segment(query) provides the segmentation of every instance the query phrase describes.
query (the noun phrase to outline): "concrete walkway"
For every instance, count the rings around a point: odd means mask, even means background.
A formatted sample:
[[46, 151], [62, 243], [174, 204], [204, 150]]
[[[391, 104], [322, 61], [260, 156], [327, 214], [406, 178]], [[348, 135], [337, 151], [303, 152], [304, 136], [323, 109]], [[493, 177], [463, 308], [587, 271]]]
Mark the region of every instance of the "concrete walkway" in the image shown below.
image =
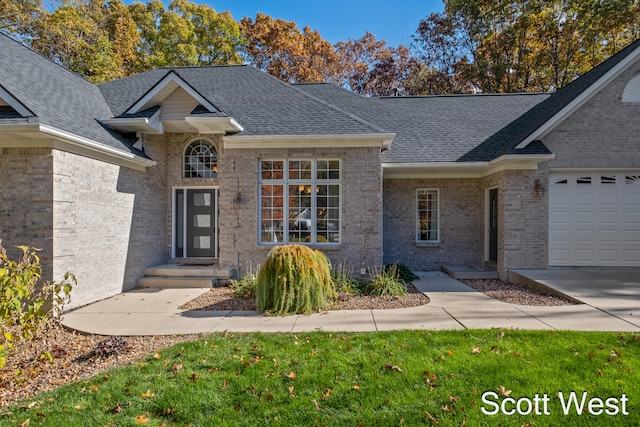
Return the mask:
[[64, 314], [63, 325], [85, 333], [105, 335], [154, 335], [195, 334], [228, 331], [239, 332], [254, 332], [350, 331], [354, 332], [411, 329], [434, 330], [451, 330], [469, 328], [556, 329], [594, 331], [640, 331], [640, 314], [637, 300], [633, 307], [627, 307], [625, 298], [605, 299], [606, 310], [598, 306], [599, 302], [594, 296], [582, 300], [587, 304], [547, 307], [514, 305], [495, 300], [440, 272], [420, 272], [420, 279], [413, 282], [417, 289], [426, 294], [431, 300], [429, 304], [412, 308], [381, 310], [351, 310], [329, 311], [310, 315], [266, 316], [257, 312], [227, 311], [179, 311], [179, 306], [207, 291], [206, 289], [136, 289]]

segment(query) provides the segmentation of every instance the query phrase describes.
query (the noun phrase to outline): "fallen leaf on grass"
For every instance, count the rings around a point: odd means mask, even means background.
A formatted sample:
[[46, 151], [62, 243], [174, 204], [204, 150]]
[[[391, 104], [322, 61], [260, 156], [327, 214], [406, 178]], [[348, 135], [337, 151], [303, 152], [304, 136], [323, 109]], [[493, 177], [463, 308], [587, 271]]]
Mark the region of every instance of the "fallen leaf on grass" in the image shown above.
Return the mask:
[[315, 406], [315, 409], [319, 411], [321, 410], [321, 408], [319, 404], [316, 399], [313, 399], [313, 402]]
[[385, 370], [389, 371], [393, 371], [402, 372], [404, 371], [399, 367], [396, 365], [385, 364], [384, 366]]
[[295, 372], [294, 371], [290, 371], [290, 373], [285, 376], [293, 381], [296, 377], [297, 376]]
[[450, 395], [450, 400], [454, 402], [456, 402], [460, 399], [458, 397]]
[[435, 417], [433, 416], [428, 412], [426, 412], [427, 417], [433, 422], [436, 424], [440, 424], [439, 423]]
[[22, 424], [21, 422], [21, 427], [27, 427], [30, 423], [30, 419], [26, 419]]
[[360, 389], [359, 385], [355, 384], [354, 384], [352, 388], [355, 390], [359, 390]]
[[139, 415], [135, 417], [135, 422], [138, 424], [147, 424], [150, 419], [146, 416], [144, 415]]
[[504, 396], [509, 396], [512, 392], [512, 390], [506, 390], [506, 388], [502, 385], [497, 388], [497, 390]]
[[472, 350], [472, 354], [477, 354], [481, 352], [481, 351], [480, 347], [474, 347]]
[[328, 399], [331, 393], [332, 393], [332, 389], [327, 389], [327, 391], [326, 392], [322, 394], [322, 399], [324, 400]]
[[172, 371], [179, 371], [183, 369], [183, 365], [181, 364], [176, 364], [174, 363], [171, 368]]
[[145, 391], [147, 392], [141, 394], [141, 397], [146, 398], [150, 398], [156, 395], [155, 394], [149, 390]]
[[442, 410], [446, 411], [444, 412], [448, 412], [450, 413], [454, 412], [454, 408], [451, 407], [447, 405], [446, 405], [442, 407]]

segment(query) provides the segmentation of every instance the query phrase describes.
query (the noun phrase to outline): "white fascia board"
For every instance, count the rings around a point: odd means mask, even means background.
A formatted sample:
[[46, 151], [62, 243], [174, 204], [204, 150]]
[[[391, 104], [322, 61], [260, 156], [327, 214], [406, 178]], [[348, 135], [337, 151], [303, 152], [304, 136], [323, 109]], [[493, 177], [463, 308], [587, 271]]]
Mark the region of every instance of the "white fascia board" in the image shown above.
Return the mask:
[[24, 105], [16, 98], [12, 95], [0, 85], [0, 98], [4, 100], [7, 104], [15, 110], [23, 117], [32, 117], [36, 115]]
[[186, 82], [171, 70], [164, 78], [159, 81], [156, 85], [124, 113], [127, 114], [133, 114], [147, 108], [147, 103], [149, 102], [169, 84], [175, 84], [184, 90], [197, 101], [211, 112], [219, 110], [202, 96]]
[[223, 142], [225, 148], [233, 149], [242, 148], [250, 149], [271, 148], [304, 148], [315, 147], [319, 148], [332, 147], [347, 147], [351, 148], [362, 147], [378, 147], [384, 150], [388, 149], [391, 143], [395, 137], [395, 133], [377, 133], [373, 134], [349, 134], [305, 135], [279, 135], [245, 136], [239, 135], [224, 137]]
[[118, 129], [129, 132], [129, 131], [162, 134], [164, 130], [162, 123], [159, 119], [160, 117], [160, 108], [159, 110], [150, 117], [124, 117], [101, 120], [104, 123]]
[[640, 56], [640, 47], [636, 49], [610, 70], [586, 90], [577, 97], [531, 134], [515, 147], [517, 149], [522, 149], [528, 146], [532, 142], [542, 138], [550, 132], [566, 118], [577, 110], [594, 96], [605, 86], [618, 76], [632, 63]]
[[209, 117], [187, 116], [185, 118], [186, 122], [200, 131], [200, 133], [219, 133], [230, 132], [235, 133], [244, 131], [244, 127], [231, 117]]
[[[19, 148], [26, 147], [44, 147], [57, 148], [74, 153], [103, 160], [111, 163], [120, 164], [140, 170], [157, 164], [155, 161], [138, 156], [132, 153], [126, 152], [74, 134], [46, 125], [37, 123], [35, 124], [8, 124], [0, 125], [0, 132], [5, 133], [20, 133], [21, 137], [13, 142], [3, 143], [2, 146]], [[27, 136], [29, 135], [34, 135], [28, 143]]]
[[383, 170], [385, 179], [435, 178], [481, 178], [503, 170], [536, 170], [539, 163], [550, 160], [555, 157], [552, 153], [547, 155], [505, 155], [493, 160], [484, 162], [436, 162], [414, 163], [382, 163]]

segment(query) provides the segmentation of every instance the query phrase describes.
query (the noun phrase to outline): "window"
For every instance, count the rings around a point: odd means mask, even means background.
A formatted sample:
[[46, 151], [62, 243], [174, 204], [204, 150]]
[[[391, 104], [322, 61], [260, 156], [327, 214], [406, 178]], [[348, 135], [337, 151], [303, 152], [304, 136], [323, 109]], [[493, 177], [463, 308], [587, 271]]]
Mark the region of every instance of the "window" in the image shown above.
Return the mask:
[[217, 160], [217, 152], [215, 146], [209, 141], [202, 139], [197, 139], [189, 144], [185, 149], [184, 158], [184, 178], [216, 178], [218, 169]]
[[340, 242], [340, 203], [341, 199], [340, 160], [308, 160], [295, 160], [260, 160], [260, 201], [259, 242], [264, 244], [277, 243], [294, 243], [333, 244]]
[[416, 238], [418, 242], [439, 242], [439, 190], [435, 189], [417, 189], [417, 223]]

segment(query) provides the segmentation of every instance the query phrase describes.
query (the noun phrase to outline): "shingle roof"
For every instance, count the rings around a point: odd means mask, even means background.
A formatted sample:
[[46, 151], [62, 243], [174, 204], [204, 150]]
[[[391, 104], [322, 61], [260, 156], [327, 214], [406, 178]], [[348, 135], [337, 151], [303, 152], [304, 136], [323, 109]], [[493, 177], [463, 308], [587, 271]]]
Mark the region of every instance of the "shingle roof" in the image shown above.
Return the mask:
[[[78, 136], [84, 137], [113, 148], [145, 157], [143, 153], [132, 147], [127, 139], [101, 124], [98, 120], [113, 117], [112, 112], [98, 88], [90, 82], [58, 65], [7, 36], [0, 33], [0, 85], [36, 115], [27, 121], [42, 123]], [[13, 119], [0, 118], [0, 123]]]
[[357, 117], [303, 91], [294, 85], [287, 84], [250, 66], [178, 67], [160, 68], [103, 84], [98, 85], [115, 114], [122, 114], [144, 95], [161, 79], [170, 71], [174, 72], [208, 101], [241, 124], [245, 128], [241, 135], [312, 135], [335, 134], [365, 134], [380, 133], [381, 129]]
[[[549, 94], [458, 95], [442, 96], [365, 98], [329, 84], [305, 84], [299, 86], [304, 90], [350, 110], [390, 132], [397, 134], [389, 150], [383, 153], [383, 161], [389, 163], [453, 162], [462, 160], [465, 155], [488, 140], [500, 140], [501, 133], [508, 132], [509, 126], [522, 115], [549, 97]], [[477, 160], [490, 160], [489, 157]]]
[[482, 160], [504, 154], [522, 154], [529, 151], [538, 149], [540, 144], [531, 144], [524, 149], [515, 149], [519, 144], [550, 120], [559, 112], [587, 90], [632, 53], [640, 47], [640, 40], [637, 40], [561, 89], [557, 90], [554, 94], [524, 113], [507, 128], [493, 136], [461, 158], [462, 161]]

